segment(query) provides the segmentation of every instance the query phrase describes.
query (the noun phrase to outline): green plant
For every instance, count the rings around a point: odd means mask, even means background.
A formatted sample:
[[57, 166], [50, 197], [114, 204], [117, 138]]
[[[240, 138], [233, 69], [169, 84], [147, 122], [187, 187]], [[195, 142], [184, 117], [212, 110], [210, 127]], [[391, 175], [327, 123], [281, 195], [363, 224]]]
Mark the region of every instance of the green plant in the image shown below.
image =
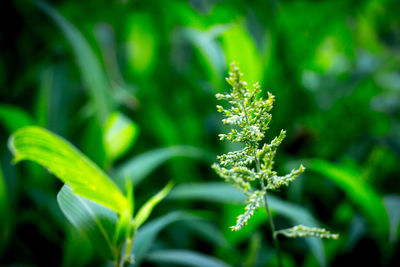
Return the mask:
[[229, 94], [217, 94], [216, 99], [221, 100], [226, 100], [232, 105], [228, 110], [218, 104], [218, 111], [224, 113], [223, 123], [233, 127], [228, 134], [220, 134], [220, 140], [227, 140], [236, 143], [243, 143], [244, 147], [240, 150], [218, 156], [219, 163], [212, 166], [219, 176], [232, 184], [247, 195], [245, 212], [237, 217], [236, 225], [231, 226], [232, 231], [239, 231], [248, 221], [259, 206], [264, 205], [267, 213], [274, 243], [277, 253], [278, 263], [281, 267], [281, 258], [279, 244], [277, 236], [281, 234], [289, 237], [312, 237], [337, 239], [338, 235], [321, 228], [313, 228], [300, 225], [288, 229], [276, 230], [270, 211], [267, 199], [267, 190], [276, 190], [283, 186], [286, 186], [297, 178], [305, 169], [302, 165], [297, 169], [293, 169], [290, 173], [284, 176], [280, 176], [273, 170], [274, 160], [277, 149], [285, 137], [285, 130], [281, 131], [278, 137], [274, 138], [271, 142], [260, 145], [271, 121], [271, 115], [269, 111], [273, 108], [274, 97], [270, 92], [266, 100], [259, 96], [261, 88], [257, 82], [251, 91], [243, 79], [238, 67], [232, 62], [229, 76], [226, 80], [233, 88]]
[[30, 160], [41, 165], [65, 183], [57, 197], [58, 203], [61, 209], [70, 222], [80, 231], [87, 235], [96, 249], [107, 259], [113, 261], [116, 266], [124, 266], [126, 262], [133, 263], [132, 248], [133, 240], [138, 229], [148, 218], [154, 208], [168, 193], [172, 187], [171, 182], [158, 193], [151, 198], [140, 208], [134, 217], [134, 210], [133, 187], [131, 182], [126, 182], [125, 195], [113, 180], [83, 154], [69, 143], [58, 136], [40, 127], [32, 126], [26, 126], [14, 132], [8, 142], [9, 148], [14, 156], [14, 161]]

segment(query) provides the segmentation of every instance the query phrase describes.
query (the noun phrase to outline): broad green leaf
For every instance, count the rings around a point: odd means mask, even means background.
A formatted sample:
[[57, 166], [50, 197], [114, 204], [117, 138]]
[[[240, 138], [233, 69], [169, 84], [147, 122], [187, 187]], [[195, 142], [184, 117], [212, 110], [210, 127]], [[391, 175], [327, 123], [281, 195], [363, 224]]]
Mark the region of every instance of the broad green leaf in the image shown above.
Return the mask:
[[64, 214], [74, 227], [75, 227], [82, 233], [88, 236], [95, 248], [107, 259], [115, 259], [118, 255], [118, 251], [112, 242], [118, 218], [116, 213], [94, 202], [79, 196], [73, 193], [70, 186], [64, 185], [58, 194], [57, 198], [59, 206]]
[[[167, 199], [174, 200], [198, 200], [228, 203], [245, 204], [245, 195], [240, 191], [229, 184], [221, 182], [212, 182], [210, 183], [198, 183], [184, 184], [176, 186], [167, 197]], [[269, 194], [268, 197], [268, 202], [271, 209], [278, 214], [285, 217], [294, 224], [303, 224], [312, 227], [318, 227], [319, 225], [317, 220], [312, 216], [308, 210], [302, 207], [282, 200]], [[226, 237], [231, 244], [236, 244], [244, 240], [249, 236], [253, 229], [266, 222], [267, 217], [265, 212], [257, 211], [247, 226], [240, 231], [235, 233], [235, 235], [230, 234], [230, 231], [226, 231], [226, 234], [234, 237], [234, 239]], [[311, 238], [306, 238], [305, 240], [319, 263], [323, 266], [325, 265], [325, 254], [323, 248], [322, 240]]]
[[112, 112], [108, 118], [104, 126], [103, 132], [103, 142], [108, 160], [112, 161], [122, 156], [126, 153], [136, 140], [138, 135], [138, 128], [137, 124], [121, 113], [117, 112]]
[[230, 266], [220, 260], [213, 257], [202, 254], [197, 252], [186, 250], [170, 249], [165, 250], [161, 250], [152, 252], [147, 255], [146, 259], [151, 262], [156, 262], [165, 263], [177, 265], [196, 267], [205, 267], [203, 266], [212, 267], [227, 267]]
[[122, 213], [130, 206], [126, 198], [119, 189], [108, 176], [77, 149], [65, 140], [58, 136], [42, 128], [33, 126], [27, 126], [16, 131], [10, 138], [8, 143], [10, 150], [14, 156], [14, 161], [17, 162], [24, 160], [28, 160], [33, 161], [43, 166], [65, 183], [71, 186], [74, 193], [103, 205], [118, 213]]
[[242, 72], [246, 74], [245, 80], [247, 80], [249, 85], [252, 85], [257, 82], [262, 82], [263, 78], [263, 71], [260, 53], [257, 48], [254, 41], [248, 32], [243, 25], [235, 25], [221, 35], [220, 39], [225, 56], [227, 65], [233, 62], [239, 63], [241, 68]]
[[169, 225], [177, 221], [184, 220], [197, 220], [200, 218], [183, 211], [174, 211], [163, 216], [159, 218], [145, 224], [139, 229], [135, 237], [134, 242], [132, 248], [132, 252], [135, 258], [135, 262], [138, 267], [141, 263], [147, 252], [150, 248], [159, 232]]
[[133, 228], [136, 230], [147, 220], [151, 213], [153, 209], [161, 200], [165, 198], [165, 196], [169, 193], [172, 188], [173, 184], [172, 182], [169, 182], [162, 190], [152, 197], [140, 208], [135, 217], [133, 224]]
[[398, 240], [400, 231], [399, 232], [400, 216], [400, 195], [396, 194], [398, 195], [388, 195], [384, 197], [384, 202], [387, 212], [389, 216], [390, 228], [390, 236], [389, 240], [392, 242], [396, 242]]
[[33, 125], [35, 124], [33, 120], [30, 115], [23, 110], [17, 107], [9, 105], [4, 104], [0, 104], [0, 122], [2, 125], [7, 131], [12, 132], [20, 128], [26, 126]]
[[38, 7], [56, 23], [61, 30], [71, 46], [82, 76], [83, 81], [88, 90], [93, 103], [93, 107], [100, 122], [104, 122], [109, 114], [112, 107], [108, 81], [105, 73], [97, 57], [82, 33], [77, 29], [67, 20], [59, 14], [56, 10], [43, 1], [37, 0], [35, 2]]
[[137, 185], [139, 183], [147, 176], [153, 171], [165, 162], [170, 159], [174, 157], [186, 157], [199, 159], [203, 159], [209, 161], [216, 157], [210, 156], [208, 152], [195, 147], [189, 146], [173, 146], [164, 148], [156, 149], [146, 152], [129, 160], [120, 166], [116, 170], [116, 176], [119, 180], [119, 182], [123, 181], [128, 180], [132, 181], [133, 185]]
[[388, 216], [381, 197], [375, 191], [366, 181], [362, 179], [362, 174], [358, 174], [354, 169], [349, 169], [345, 166], [341, 166], [319, 159], [314, 159], [309, 162], [309, 170], [319, 173], [329, 179], [336, 184], [339, 188], [345, 192], [348, 197], [362, 212], [367, 219], [371, 224], [372, 230], [382, 237], [387, 237], [389, 234], [389, 225]]

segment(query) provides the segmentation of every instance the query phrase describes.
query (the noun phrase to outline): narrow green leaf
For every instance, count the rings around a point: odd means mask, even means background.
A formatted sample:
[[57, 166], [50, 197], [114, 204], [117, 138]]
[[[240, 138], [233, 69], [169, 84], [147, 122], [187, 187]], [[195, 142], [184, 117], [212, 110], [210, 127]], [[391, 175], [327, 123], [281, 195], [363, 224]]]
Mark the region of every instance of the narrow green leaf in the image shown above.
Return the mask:
[[133, 158], [120, 166], [116, 168], [116, 176], [120, 183], [121, 182], [128, 180], [132, 181], [133, 185], [137, 185], [139, 183], [147, 176], [158, 167], [168, 160], [174, 157], [186, 157], [205, 160], [210, 161], [214, 160], [214, 156], [207, 152], [198, 148], [190, 146], [173, 146], [169, 147], [151, 150]]
[[121, 113], [117, 112], [112, 112], [108, 118], [104, 126], [103, 133], [103, 142], [108, 160], [113, 161], [118, 158], [124, 155], [134, 143], [136, 141], [138, 134], [138, 126], [132, 120]]
[[136, 230], [147, 220], [151, 213], [153, 209], [160, 201], [164, 199], [167, 194], [169, 193], [173, 186], [173, 182], [169, 182], [163, 189], [147, 201], [139, 210], [136, 216], [135, 217], [133, 224], [133, 228]]
[[91, 98], [93, 102], [93, 106], [100, 122], [104, 122], [106, 119], [112, 108], [111, 97], [110, 97], [108, 80], [100, 62], [85, 38], [70, 22], [60, 15], [57, 11], [44, 1], [36, 0], [35, 2], [37, 6], [57, 24], [72, 47], [74, 54], [82, 76], [83, 81], [89, 92]]
[[389, 216], [390, 228], [390, 240], [391, 242], [395, 242], [399, 239], [399, 235], [400, 231], [399, 232], [400, 216], [400, 194], [395, 194], [397, 195], [388, 195], [384, 197], [384, 203]]
[[225, 69], [225, 60], [223, 52], [221, 47], [217, 40], [218, 36], [220, 35], [231, 27], [230, 25], [217, 25], [205, 31], [193, 28], [185, 28], [182, 32], [182, 37], [188, 40], [191, 44], [198, 52], [201, 60], [204, 65], [204, 70], [208, 72], [209, 78], [214, 86], [219, 87], [221, 86], [221, 78]]
[[169, 225], [177, 221], [184, 220], [190, 220], [199, 219], [199, 217], [190, 214], [186, 212], [180, 211], [174, 211], [163, 216], [157, 219], [147, 223], [142, 226], [138, 231], [135, 237], [134, 242], [132, 248], [132, 252], [135, 258], [135, 262], [138, 267], [141, 263], [147, 252], [150, 248], [159, 232]]
[[226, 267], [230, 266], [223, 262], [218, 259], [197, 252], [186, 250], [182, 250], [169, 249], [165, 250], [161, 250], [152, 252], [145, 258], [152, 262], [168, 263], [170, 264], [187, 266], [196, 267], [205, 267], [203, 266], [212, 267]]
[[17, 107], [9, 105], [4, 104], [0, 104], [0, 122], [4, 128], [10, 132], [12, 132], [20, 128], [26, 126], [33, 125], [35, 124], [33, 120], [28, 113], [27, 113], [23, 110]]
[[339, 166], [330, 162], [318, 159], [315, 159], [310, 161], [308, 166], [310, 170], [320, 174], [334, 182], [340, 189], [344, 191], [349, 198], [359, 208], [370, 223], [372, 227], [371, 229], [381, 236], [386, 238], [389, 234], [389, 223], [388, 216], [381, 197], [375, 191], [365, 180], [361, 179], [362, 175], [357, 173], [357, 171], [348, 169], [346, 166]]
[[58, 203], [63, 213], [71, 223], [74, 226], [82, 233], [88, 236], [95, 248], [107, 259], [114, 259], [118, 256], [118, 252], [112, 241], [113, 236], [118, 219], [116, 213], [94, 202], [79, 196], [73, 193], [70, 186], [64, 185], [57, 196]]
[[230, 184], [218, 182], [210, 182], [206, 183], [193, 183], [181, 184], [174, 187], [165, 199], [172, 200], [196, 200], [217, 202], [235, 204], [243, 204], [246, 198], [244, 194], [240, 191], [233, 188]]
[[33, 161], [45, 167], [62, 181], [70, 185], [75, 193], [86, 198], [105, 206], [118, 213], [122, 213], [130, 206], [126, 198], [119, 189], [108, 176], [77, 149], [65, 140], [58, 136], [42, 128], [33, 126], [27, 126], [16, 131], [9, 139], [9, 148], [13, 155], [16, 163], [22, 160], [28, 160]]

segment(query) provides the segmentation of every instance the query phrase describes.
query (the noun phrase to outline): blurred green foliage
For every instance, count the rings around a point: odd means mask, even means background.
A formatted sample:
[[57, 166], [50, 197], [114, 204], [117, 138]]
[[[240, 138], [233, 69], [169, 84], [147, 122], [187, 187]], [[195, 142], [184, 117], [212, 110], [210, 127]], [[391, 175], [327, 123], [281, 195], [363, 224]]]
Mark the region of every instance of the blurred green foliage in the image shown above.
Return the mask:
[[281, 174], [302, 163], [309, 169], [292, 186], [275, 194], [270, 201], [278, 228], [285, 228], [297, 220], [335, 230], [341, 237], [338, 241], [292, 240], [280, 237], [286, 266], [359, 266], [397, 266], [400, 261], [399, 229], [400, 191], [400, 76], [400, 5], [397, 0], [253, 1], [195, 0], [145, 1], [126, 0], [65, 1], [14, 0], [4, 2], [0, 12], [0, 160], [0, 265], [53, 266], [97, 266], [105, 264], [86, 237], [75, 230], [63, 216], [56, 201], [61, 184], [41, 167], [32, 163], [13, 165], [6, 141], [11, 133], [23, 126], [34, 125], [46, 128], [70, 141], [121, 185], [121, 179], [133, 181], [137, 208], [170, 180], [176, 184], [169, 197], [158, 206], [138, 233], [132, 249], [138, 265], [151, 266], [274, 266], [274, 252], [266, 223], [266, 214], [260, 211], [241, 232], [230, 232], [228, 227], [234, 223], [234, 216], [242, 211], [243, 195], [224, 186], [209, 167], [217, 155], [234, 149], [227, 143], [219, 144], [217, 134], [228, 130], [220, 125], [214, 95], [229, 88], [224, 81], [230, 61], [237, 61], [249, 82], [260, 81], [265, 96], [268, 90], [277, 96], [268, 141], [283, 129], [287, 129], [287, 139], [277, 154], [276, 166]]

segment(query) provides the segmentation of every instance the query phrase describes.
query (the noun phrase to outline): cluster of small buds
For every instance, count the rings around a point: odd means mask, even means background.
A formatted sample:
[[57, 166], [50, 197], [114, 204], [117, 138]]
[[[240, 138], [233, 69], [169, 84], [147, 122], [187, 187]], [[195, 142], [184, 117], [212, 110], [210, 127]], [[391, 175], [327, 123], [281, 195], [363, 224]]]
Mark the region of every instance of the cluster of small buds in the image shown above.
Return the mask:
[[259, 206], [263, 205], [263, 198], [265, 194], [265, 191], [262, 191], [258, 190], [256, 191], [247, 198], [247, 204], [245, 208], [245, 213], [238, 216], [237, 218], [237, 222], [235, 226], [231, 226], [230, 229], [233, 231], [239, 231], [243, 226], [247, 225], [248, 220], [249, 220], [254, 213], [254, 212]]
[[337, 240], [339, 238], [339, 234], [334, 234], [325, 229], [321, 228], [309, 227], [303, 225], [300, 225], [287, 229], [280, 230], [275, 232], [276, 235], [281, 234], [287, 237], [293, 238], [300, 237], [314, 237], [322, 239], [324, 238], [329, 239], [333, 239]]
[[[243, 79], [243, 75], [237, 66], [233, 63], [231, 67], [227, 81], [232, 87], [231, 93], [225, 94], [217, 94], [216, 98], [220, 100], [227, 100], [231, 107], [227, 109], [222, 106], [218, 105], [216, 109], [224, 115], [223, 123], [233, 127], [227, 134], [219, 134], [220, 140], [227, 140], [236, 143], [242, 143], [246, 146], [241, 150], [228, 153], [217, 157], [221, 164], [213, 164], [214, 170], [224, 179], [249, 196], [247, 202], [245, 213], [239, 216], [236, 225], [231, 228], [238, 231], [248, 220], [262, 201], [267, 189], [277, 189], [282, 186], [286, 186], [301, 174], [304, 170], [303, 166], [287, 175], [283, 176], [279, 176], [272, 169], [277, 148], [281, 143], [285, 137], [285, 131], [282, 130], [279, 136], [275, 138], [268, 144], [264, 144], [260, 150], [259, 144], [264, 138], [265, 134], [271, 121], [271, 116], [268, 112], [272, 109], [275, 97], [269, 92], [267, 100], [260, 97], [261, 92], [261, 88], [258, 83], [254, 84], [251, 90]], [[259, 180], [260, 188], [253, 189], [255, 180]], [[253, 169], [255, 163], [256, 170]]]

